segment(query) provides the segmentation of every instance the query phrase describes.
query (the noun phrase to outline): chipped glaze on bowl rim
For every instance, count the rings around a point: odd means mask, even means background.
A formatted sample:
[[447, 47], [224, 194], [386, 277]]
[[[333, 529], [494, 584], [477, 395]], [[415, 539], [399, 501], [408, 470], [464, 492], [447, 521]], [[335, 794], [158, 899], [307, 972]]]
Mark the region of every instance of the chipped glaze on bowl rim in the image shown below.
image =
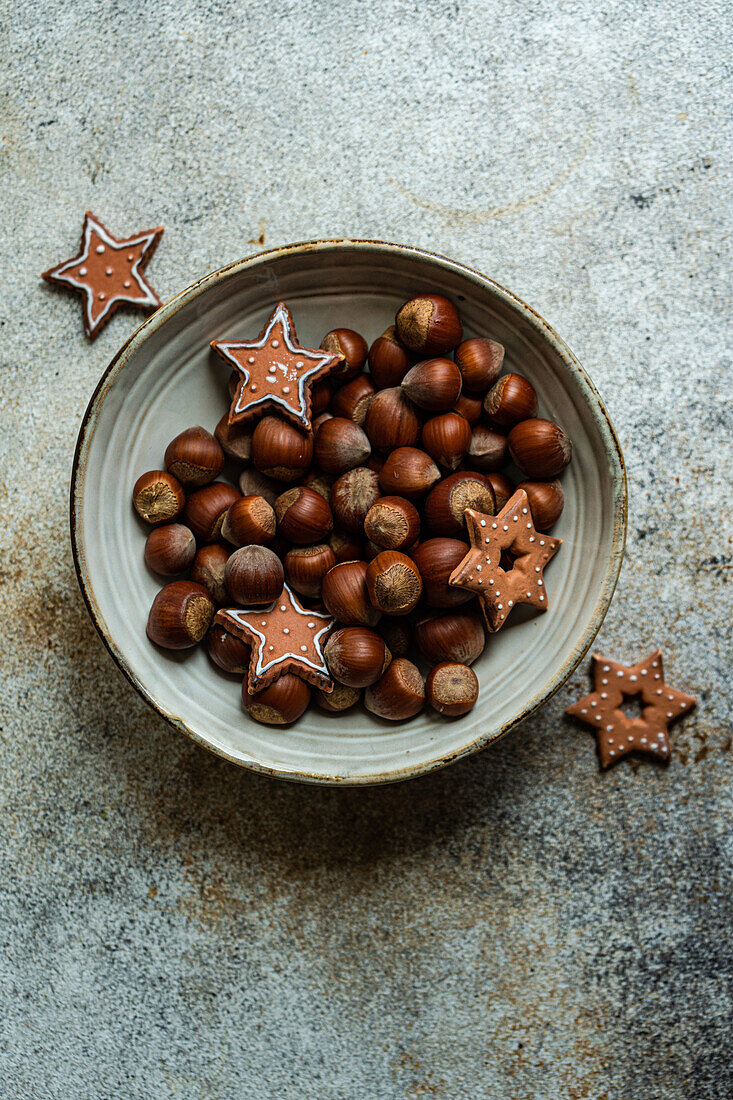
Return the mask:
[[[380, 240], [338, 238], [307, 241], [269, 249], [210, 272], [174, 296], [145, 320], [121, 346], [98, 381], [83, 416], [73, 458], [70, 494], [70, 528], [73, 560], [81, 592], [94, 626], [111, 656], [136, 691], [163, 719], [201, 746], [239, 766], [280, 779], [324, 785], [366, 786], [397, 782], [434, 771], [493, 744], [540, 707], [559, 690], [589, 650], [605, 618], [617, 584], [624, 553], [627, 524], [627, 486], [625, 464], [618, 437], [598, 391], [573, 352], [541, 316], [514, 293], [476, 269], [429, 250]], [[198, 295], [242, 270], [273, 262], [282, 257], [315, 252], [337, 252], [343, 250], [383, 253], [399, 260], [400, 256], [422, 260], [438, 270], [447, 269], [500, 299], [518, 314], [562, 361], [583, 394], [591, 416], [604, 441], [613, 488], [613, 540], [596, 605], [580, 642], [569, 652], [556, 674], [529, 700], [519, 714], [496, 731], [481, 735], [449, 755], [439, 754], [427, 762], [382, 773], [346, 776], [281, 770], [253, 760], [244, 761], [213, 744], [158, 702], [151, 690], [136, 677], [107, 627], [96, 603], [90, 573], [81, 543], [80, 508], [88, 450], [102, 404], [112, 383], [134, 351], [153, 333]]]

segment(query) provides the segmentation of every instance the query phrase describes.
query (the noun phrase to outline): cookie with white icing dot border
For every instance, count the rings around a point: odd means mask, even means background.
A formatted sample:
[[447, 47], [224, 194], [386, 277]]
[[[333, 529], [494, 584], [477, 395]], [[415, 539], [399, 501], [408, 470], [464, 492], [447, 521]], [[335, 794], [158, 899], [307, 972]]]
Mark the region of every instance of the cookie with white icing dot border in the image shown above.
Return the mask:
[[211, 347], [240, 375], [228, 413], [230, 424], [250, 419], [267, 411], [278, 413], [306, 431], [311, 429], [311, 388], [314, 383], [325, 377], [345, 359], [341, 353], [332, 353], [299, 345], [292, 317], [285, 303], [279, 302], [255, 341], [211, 341]]
[[248, 686], [251, 694], [268, 686], [284, 673], [291, 673], [328, 693], [333, 690], [334, 684], [323, 655], [323, 649], [327, 636], [336, 623], [330, 615], [304, 608], [286, 583], [279, 598], [264, 609], [225, 608], [217, 612], [214, 622], [250, 645], [250, 662], [248, 672]]
[[[661, 650], [657, 649], [644, 660], [633, 666], [626, 666], [599, 654], [592, 655], [592, 671], [595, 690], [567, 708], [565, 713], [596, 729], [599, 760], [602, 768], [606, 768], [631, 753], [641, 753], [665, 762], [670, 758], [669, 725], [694, 707], [697, 701], [665, 683]], [[639, 697], [642, 707], [640, 716], [629, 717], [621, 709], [625, 697]]]
[[160, 298], [144, 276], [143, 270], [151, 258], [163, 231], [161, 226], [121, 239], [114, 237], [94, 214], [86, 211], [80, 249], [76, 256], [43, 272], [42, 276], [46, 281], [69, 288], [83, 296], [83, 321], [87, 337], [94, 339], [119, 306], [130, 306], [146, 310], [157, 309], [161, 304]]
[[[495, 517], [468, 508], [464, 513], [471, 549], [449, 577], [449, 584], [474, 592], [478, 597], [488, 630], [495, 633], [503, 625], [512, 608], [519, 604], [529, 604], [540, 610], [547, 610], [548, 602], [543, 573], [544, 568], [560, 547], [561, 540], [535, 530], [527, 493], [518, 489]], [[503, 551], [512, 559], [510, 568], [505, 569], [500, 564]]]

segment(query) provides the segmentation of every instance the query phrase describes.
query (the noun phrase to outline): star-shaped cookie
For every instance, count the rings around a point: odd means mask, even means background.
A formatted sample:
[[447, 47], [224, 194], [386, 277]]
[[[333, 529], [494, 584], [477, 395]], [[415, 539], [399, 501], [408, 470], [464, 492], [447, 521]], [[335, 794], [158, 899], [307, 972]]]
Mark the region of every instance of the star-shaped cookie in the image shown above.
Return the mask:
[[249, 692], [256, 692], [266, 687], [284, 673], [292, 673], [328, 693], [333, 690], [333, 682], [322, 652], [326, 636], [336, 623], [330, 615], [304, 608], [286, 583], [280, 597], [265, 609], [249, 609], [229, 608], [219, 610], [215, 618], [216, 623], [250, 644], [250, 661], [248, 673]]
[[[561, 540], [536, 531], [525, 490], [517, 490], [497, 516], [491, 516], [468, 508], [465, 513], [466, 527], [472, 549], [450, 575], [449, 584], [467, 589], [478, 595], [488, 630], [495, 633], [503, 624], [514, 605], [525, 603], [546, 611], [548, 605], [542, 570], [560, 547]], [[500, 564], [503, 550], [512, 557], [511, 568], [505, 569]]]
[[84, 326], [88, 337], [93, 340], [118, 307], [128, 305], [147, 310], [158, 308], [162, 302], [141, 272], [150, 259], [163, 232], [162, 226], [122, 239], [115, 238], [94, 214], [86, 212], [80, 249], [76, 256], [44, 272], [42, 276], [47, 281], [71, 288], [84, 296], [83, 315]]
[[240, 377], [229, 411], [229, 424], [252, 418], [256, 413], [273, 409], [307, 431], [311, 428], [311, 387], [315, 382], [329, 374], [344, 358], [343, 354], [302, 347], [298, 343], [292, 317], [286, 305], [281, 301], [275, 308], [263, 330], [254, 342], [212, 340], [211, 347], [239, 373]]
[[[593, 655], [593, 675], [595, 691], [568, 707], [565, 712], [598, 730], [598, 750], [601, 766], [605, 768], [633, 752], [643, 753], [663, 761], [670, 757], [668, 726], [696, 705], [695, 699], [676, 690], [665, 683], [661, 651], [657, 649], [644, 660], [635, 665], [628, 667], [598, 654]], [[640, 696], [643, 706], [639, 717], [629, 717], [620, 709], [625, 696]]]

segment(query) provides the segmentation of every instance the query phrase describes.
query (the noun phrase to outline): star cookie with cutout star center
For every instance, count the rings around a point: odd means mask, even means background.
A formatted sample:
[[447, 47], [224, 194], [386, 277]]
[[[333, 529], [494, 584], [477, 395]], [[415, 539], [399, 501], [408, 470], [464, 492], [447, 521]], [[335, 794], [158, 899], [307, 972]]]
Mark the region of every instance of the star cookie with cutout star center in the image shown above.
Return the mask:
[[80, 249], [76, 256], [44, 272], [42, 276], [46, 281], [72, 289], [83, 296], [83, 321], [87, 337], [94, 339], [119, 306], [127, 305], [146, 310], [156, 309], [162, 304], [160, 299], [143, 274], [143, 270], [152, 256], [163, 232], [162, 225], [131, 237], [119, 239], [113, 236], [93, 213], [86, 212]]
[[229, 424], [253, 418], [257, 414], [270, 410], [281, 414], [299, 427], [309, 432], [311, 425], [311, 388], [314, 383], [325, 377], [343, 361], [344, 355], [299, 346], [292, 317], [285, 303], [279, 302], [256, 341], [212, 341], [211, 346], [240, 376], [229, 411]]
[[[566, 709], [566, 714], [596, 728], [599, 759], [602, 768], [606, 768], [631, 753], [641, 753], [665, 762], [670, 758], [669, 725], [694, 707], [697, 701], [665, 683], [661, 650], [657, 649], [643, 661], [628, 667], [598, 654], [593, 654], [593, 677], [595, 690]], [[625, 697], [638, 697], [642, 705], [641, 715], [628, 717], [621, 708]]]
[[281, 594], [271, 605], [261, 609], [224, 608], [217, 612], [215, 622], [250, 645], [250, 662], [248, 672], [248, 685], [250, 693], [262, 690], [285, 673], [291, 673], [328, 693], [333, 690], [333, 681], [323, 655], [324, 641], [336, 622], [330, 615], [304, 608], [286, 583]]
[[[465, 511], [466, 527], [472, 549], [449, 576], [449, 584], [474, 592], [477, 596], [489, 631], [496, 632], [504, 623], [512, 608], [518, 604], [528, 604], [545, 611], [548, 605], [543, 575], [544, 568], [560, 547], [562, 540], [540, 533], [535, 529], [527, 495], [524, 490], [517, 490], [497, 516], [486, 515], [471, 509]], [[511, 569], [501, 568], [502, 551], [511, 557]]]

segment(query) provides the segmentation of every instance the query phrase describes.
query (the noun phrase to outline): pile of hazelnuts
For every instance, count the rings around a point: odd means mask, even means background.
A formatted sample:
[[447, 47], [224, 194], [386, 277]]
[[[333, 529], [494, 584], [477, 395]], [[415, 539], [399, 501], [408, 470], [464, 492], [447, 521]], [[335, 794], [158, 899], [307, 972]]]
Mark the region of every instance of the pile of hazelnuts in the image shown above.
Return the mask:
[[[428, 702], [443, 716], [465, 715], [478, 699], [478, 681], [471, 666], [485, 648], [484, 628], [473, 594], [447, 581], [468, 551], [464, 514], [467, 508], [494, 515], [518, 488], [505, 469], [510, 459], [521, 472], [536, 529], [546, 533], [563, 512], [564, 496], [557, 477], [571, 459], [572, 443], [557, 423], [538, 417], [538, 397], [531, 383], [518, 373], [503, 373], [504, 347], [487, 337], [465, 338], [457, 308], [442, 295], [424, 294], [403, 304], [391, 326], [369, 346], [359, 333], [342, 327], [326, 334], [320, 348], [344, 356], [336, 370], [312, 387], [312, 431], [306, 432], [279, 416], [267, 414], [252, 422], [230, 424], [226, 411], [212, 434], [198, 425], [184, 431], [168, 444], [163, 469], [144, 473], [134, 485], [132, 504], [151, 529], [145, 545], [145, 561], [158, 576], [183, 578], [167, 583], [153, 601], [146, 632], [154, 644], [183, 650], [205, 640], [210, 658], [224, 671], [243, 677], [243, 706], [259, 721], [291, 723], [307, 709], [312, 693], [325, 711], [341, 713], [362, 700], [372, 713], [391, 720], [408, 720]], [[272, 604], [286, 583], [313, 609], [326, 609], [337, 621], [323, 652], [336, 687], [332, 693], [316, 690], [289, 672], [255, 695], [248, 691], [249, 646], [212, 620], [217, 606], [251, 608]], [[411, 657], [420, 657], [430, 668], [426, 681]], [[232, 481], [218, 480], [228, 458]], [[228, 383], [231, 398], [240, 376], [234, 371]]]

